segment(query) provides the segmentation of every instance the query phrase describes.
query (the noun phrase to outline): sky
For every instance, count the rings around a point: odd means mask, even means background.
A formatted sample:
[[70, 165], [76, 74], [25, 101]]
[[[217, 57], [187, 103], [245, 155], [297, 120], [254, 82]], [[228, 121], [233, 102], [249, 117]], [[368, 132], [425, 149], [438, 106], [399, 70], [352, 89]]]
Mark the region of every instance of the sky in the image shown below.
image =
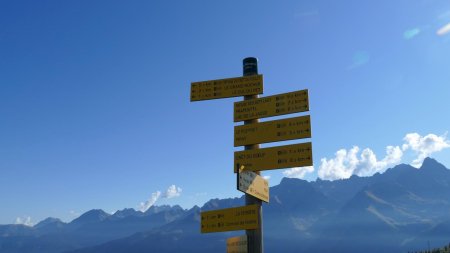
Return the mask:
[[240, 197], [233, 168], [233, 152], [243, 149], [233, 147], [233, 118], [233, 104], [243, 97], [194, 102], [190, 103], [190, 82], [236, 77], [242, 76], [242, 59], [257, 56], [259, 72], [264, 78], [264, 96], [305, 89], [309, 90], [310, 112], [284, 116], [311, 115], [312, 139], [261, 145], [265, 147], [312, 141], [314, 166], [261, 172], [273, 187], [284, 177], [332, 180], [348, 178], [352, 175], [369, 176], [405, 162], [419, 168], [423, 158], [430, 156], [450, 168], [450, 119], [448, 111], [450, 107], [450, 2], [445, 0], [389, 1], [350, 0], [270, 1], [199, 1], [116, 1], [112, 0], [42, 1], [0, 1], [0, 224], [20, 223], [32, 225], [49, 216], [68, 222], [91, 209], [102, 209], [110, 213], [127, 207], [143, 211], [153, 205], [180, 205], [184, 208], [200, 205], [213, 198]]

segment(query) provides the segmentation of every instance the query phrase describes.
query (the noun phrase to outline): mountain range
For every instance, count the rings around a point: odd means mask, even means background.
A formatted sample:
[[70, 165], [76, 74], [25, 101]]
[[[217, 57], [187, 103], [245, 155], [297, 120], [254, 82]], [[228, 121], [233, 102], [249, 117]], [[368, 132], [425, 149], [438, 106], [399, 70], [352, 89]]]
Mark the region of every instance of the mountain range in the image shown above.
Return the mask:
[[[433, 248], [450, 243], [450, 171], [432, 158], [426, 158], [419, 169], [403, 164], [394, 167], [381, 174], [376, 174], [370, 177], [353, 176], [348, 179], [331, 181], [317, 180], [313, 182], [290, 178], [283, 178], [280, 184], [270, 188], [270, 204], [264, 204], [263, 209], [264, 252], [382, 252], [409, 252], [427, 248], [429, 242]], [[128, 209], [121, 210], [111, 215], [101, 210], [90, 210], [68, 224], [54, 218], [48, 218], [32, 227], [21, 225], [0, 225], [0, 253], [33, 253], [37, 252], [54, 253], [88, 253], [151, 252], [164, 253], [187, 252], [226, 252], [226, 238], [244, 234], [244, 231], [204, 234], [200, 234], [200, 212], [244, 205], [244, 197], [225, 199], [212, 199], [201, 207], [195, 206], [189, 210], [176, 206], [153, 206], [145, 212]]]

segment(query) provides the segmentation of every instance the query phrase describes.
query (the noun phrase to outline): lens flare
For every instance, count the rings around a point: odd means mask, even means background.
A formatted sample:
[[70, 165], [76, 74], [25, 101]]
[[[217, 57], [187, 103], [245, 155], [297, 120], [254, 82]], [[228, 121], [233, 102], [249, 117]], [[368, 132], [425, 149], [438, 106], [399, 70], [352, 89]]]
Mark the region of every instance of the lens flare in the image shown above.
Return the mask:
[[448, 23], [448, 24], [444, 26], [437, 31], [437, 35], [442, 36], [449, 33], [450, 31], [450, 23]]
[[410, 29], [404, 32], [403, 35], [404, 39], [409, 40], [415, 37], [420, 34], [421, 30], [418, 28], [413, 28], [415, 29]]

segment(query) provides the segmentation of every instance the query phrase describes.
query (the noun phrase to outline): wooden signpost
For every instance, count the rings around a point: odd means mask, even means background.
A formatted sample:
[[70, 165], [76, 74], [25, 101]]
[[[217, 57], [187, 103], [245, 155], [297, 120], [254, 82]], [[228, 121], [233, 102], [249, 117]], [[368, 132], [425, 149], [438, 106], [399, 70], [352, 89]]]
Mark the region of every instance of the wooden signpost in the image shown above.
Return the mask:
[[234, 120], [235, 122], [253, 119], [270, 117], [300, 112], [309, 111], [308, 90], [301, 90], [292, 92], [281, 94], [244, 101], [234, 103]]
[[237, 174], [238, 181], [237, 186], [238, 190], [257, 198], [267, 203], [269, 202], [269, 188], [268, 181], [259, 175], [251, 171], [242, 171]]
[[258, 220], [259, 212], [259, 207], [256, 205], [249, 205], [240, 207], [201, 212], [201, 232], [204, 233], [219, 232], [239, 230], [253, 229], [257, 229], [259, 226], [259, 218]]
[[243, 125], [235, 126], [234, 146], [245, 146], [243, 151], [234, 152], [234, 171], [237, 175], [237, 189], [245, 193], [246, 206], [201, 212], [201, 232], [206, 233], [239, 230], [246, 230], [246, 236], [228, 238], [227, 243], [227, 253], [263, 253], [262, 201], [269, 203], [269, 183], [261, 176], [259, 171], [306, 166], [312, 166], [312, 146], [310, 142], [259, 149], [259, 145], [265, 143], [307, 138], [311, 138], [311, 124], [309, 115], [263, 122], [259, 123], [259, 119], [293, 113], [309, 111], [308, 90], [303, 90], [259, 98], [258, 94], [263, 94], [263, 76], [258, 74], [256, 58], [250, 57], [243, 60], [243, 77], [196, 82], [191, 83], [190, 101], [195, 101], [244, 96], [244, 101], [234, 103], [234, 122], [244, 121]]
[[228, 238], [227, 241], [227, 253], [247, 253], [248, 251], [248, 244], [247, 237], [245, 234], [244, 236], [240, 236]]
[[273, 142], [306, 138], [311, 138], [311, 134], [310, 115], [291, 118], [264, 122], [238, 126], [235, 125], [234, 146], [240, 146], [253, 144]]
[[295, 144], [260, 149], [256, 150], [248, 150], [235, 152], [234, 158], [235, 172], [243, 165], [247, 171], [258, 171], [276, 169], [308, 166], [312, 166], [312, 151], [311, 142]]
[[248, 76], [233, 78], [214, 80], [209, 81], [195, 82], [191, 83], [191, 101], [197, 101], [215, 99], [248, 95], [263, 94], [263, 79], [262, 75], [256, 75], [254, 76]]

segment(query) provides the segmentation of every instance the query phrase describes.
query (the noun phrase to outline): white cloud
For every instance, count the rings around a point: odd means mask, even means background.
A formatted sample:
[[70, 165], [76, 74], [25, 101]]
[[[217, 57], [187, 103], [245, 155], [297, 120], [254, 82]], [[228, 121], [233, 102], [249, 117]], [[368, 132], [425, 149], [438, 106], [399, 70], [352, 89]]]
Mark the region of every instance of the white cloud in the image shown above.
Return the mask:
[[30, 216], [25, 216], [27, 217], [17, 217], [15, 221], [15, 224], [19, 224], [27, 226], [32, 226], [35, 224], [32, 221]]
[[442, 36], [450, 32], [450, 23], [447, 24], [439, 29], [436, 33], [437, 35]]
[[165, 199], [169, 199], [173, 198], [178, 197], [181, 195], [182, 190], [181, 188], [176, 186], [177, 185], [172, 185], [168, 187], [168, 189], [163, 193], [162, 194], [159, 190], [151, 194], [150, 198], [145, 202], [141, 202], [138, 208], [141, 212], [145, 212], [146, 211], [157, 202], [160, 197]]
[[[386, 154], [383, 159], [378, 160], [375, 153], [369, 148], [364, 149], [361, 153], [359, 147], [355, 146], [348, 150], [344, 149], [340, 149], [335, 153], [335, 157], [330, 159], [322, 158], [318, 171], [318, 177], [327, 180], [346, 179], [353, 175], [364, 176], [370, 176], [376, 173], [382, 173], [388, 168], [400, 163], [405, 152], [409, 150], [415, 152], [416, 156], [411, 165], [415, 167], [420, 167], [424, 159], [434, 153], [450, 147], [450, 142], [447, 138], [447, 134], [440, 136], [433, 134], [422, 136], [417, 133], [409, 133], [403, 138], [404, 144], [400, 146], [386, 146]], [[292, 173], [288, 171], [287, 173]]]
[[305, 167], [296, 167], [288, 169], [284, 171], [283, 170], [283, 175], [289, 178], [298, 178], [303, 179], [304, 177], [307, 173], [311, 173], [314, 171], [314, 167], [312, 166], [307, 166]]
[[81, 215], [80, 212], [74, 211], [75, 210], [70, 210], [69, 212], [72, 217], [75, 218], [79, 217]]
[[270, 180], [271, 176], [270, 175], [266, 175], [262, 177], [266, 180]]
[[141, 202], [139, 208], [140, 211], [143, 212], [147, 211], [159, 198], [161, 194], [161, 192], [159, 191], [155, 191], [157, 192], [152, 193], [149, 199], [145, 202]]
[[443, 136], [438, 136], [434, 134], [429, 134], [423, 137], [417, 133], [408, 133], [404, 138], [405, 143], [402, 147], [403, 151], [410, 149], [416, 152], [417, 156], [413, 161], [411, 165], [415, 167], [420, 167], [424, 159], [434, 153], [450, 147], [450, 142], [447, 138], [447, 134], [441, 135]]
[[322, 179], [328, 180], [345, 179], [351, 177], [352, 175], [365, 176], [370, 176], [376, 173], [383, 173], [390, 165], [398, 164], [401, 160], [403, 153], [399, 146], [390, 146], [386, 147], [386, 155], [382, 160], [378, 160], [374, 152], [368, 148], [364, 149], [358, 157], [360, 150], [358, 146], [354, 146], [350, 150], [342, 149], [336, 152], [335, 158], [330, 159], [322, 158], [318, 172], [318, 176]]
[[179, 187], [174, 186], [176, 185], [171, 185], [166, 191], [163, 195], [163, 198], [168, 198], [168, 199], [176, 197], [179, 197], [181, 195], [182, 189]]
[[348, 151], [344, 149], [338, 150], [335, 154], [335, 158], [328, 160], [322, 157], [320, 166], [318, 171], [318, 175], [321, 179], [332, 180], [348, 178], [352, 175], [358, 163], [357, 153], [359, 152], [359, 147], [355, 146]]
[[364, 149], [361, 154], [361, 158], [358, 165], [355, 170], [354, 174], [361, 176], [370, 176], [376, 173], [381, 173], [385, 171], [389, 166], [394, 165], [400, 163], [403, 153], [399, 146], [386, 146], [386, 155], [383, 159], [378, 161], [376, 156], [372, 150], [368, 148]]

